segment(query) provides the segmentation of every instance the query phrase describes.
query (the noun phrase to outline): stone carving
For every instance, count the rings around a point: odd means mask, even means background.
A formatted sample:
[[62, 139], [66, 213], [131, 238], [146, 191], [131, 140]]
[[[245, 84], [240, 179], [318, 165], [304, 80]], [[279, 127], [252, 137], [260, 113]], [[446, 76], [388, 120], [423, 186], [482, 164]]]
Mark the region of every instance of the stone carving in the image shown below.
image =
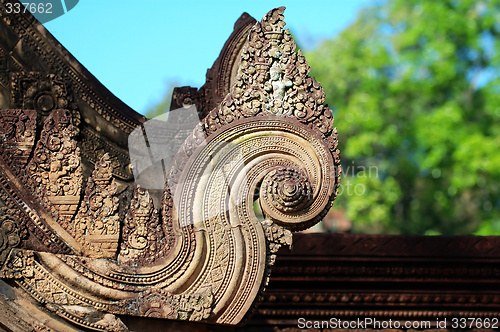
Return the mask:
[[250, 31], [248, 42], [243, 47], [239, 74], [236, 78], [234, 89], [226, 97], [223, 101], [220, 110], [215, 108], [205, 120], [205, 129], [208, 133], [212, 133], [222, 125], [230, 123], [236, 118], [254, 116], [261, 113], [295, 117], [315, 130], [319, 130], [325, 139], [328, 136], [334, 137], [330, 147], [334, 153], [338, 154], [333, 143], [336, 139], [336, 132], [332, 132], [333, 117], [331, 111], [324, 103], [325, 99], [324, 91], [315, 79], [308, 77], [310, 67], [300, 50], [295, 54], [296, 46], [283, 20], [284, 6], [272, 11], [265, 16], [262, 21], [255, 24]]
[[168, 225], [164, 228], [160, 221], [159, 211], [154, 208], [153, 201], [148, 191], [137, 186], [134, 192], [130, 207], [125, 217], [122, 229], [122, 240], [120, 252], [118, 260], [125, 262], [133, 262], [137, 263], [138, 260], [146, 262], [152, 262], [166, 254], [172, 246], [173, 235], [171, 231], [171, 225]]
[[11, 100], [12, 104], [25, 109], [33, 109], [43, 118], [49, 115], [53, 110], [60, 109], [66, 109], [71, 111], [72, 115], [72, 121], [77, 131], [80, 123], [80, 115], [74, 102], [72, 93], [65, 81], [59, 75], [53, 74], [44, 75], [37, 72], [31, 72], [27, 73], [14, 73], [11, 78], [12, 80]]
[[[272, 113], [283, 115], [291, 115], [292, 113], [289, 109], [289, 105], [282, 105], [285, 107], [282, 108], [280, 107], [285, 97], [286, 90], [290, 88], [293, 84], [291, 80], [283, 77], [283, 70], [278, 63], [279, 62], [274, 62], [270, 70], [270, 81], [265, 82], [264, 89], [270, 93], [272, 90], [273, 99], [269, 105]], [[288, 113], [283, 113], [283, 108], [286, 109]]]
[[25, 169], [12, 166], [14, 170], [19, 172], [9, 172], [9, 166], [3, 162], [0, 157], [0, 188], [0, 205], [5, 207], [8, 210], [0, 210], [4, 217], [14, 221], [20, 231], [20, 236], [22, 240], [27, 240], [23, 244], [27, 246], [56, 253], [69, 253], [74, 252], [73, 242], [60, 231], [66, 232], [61, 226], [52, 228], [50, 225], [60, 225], [47, 214], [46, 215], [47, 219], [40, 217], [45, 213], [42, 211], [35, 211], [35, 209], [40, 209], [40, 205], [36, 206], [31, 206], [27, 204], [27, 194], [31, 195], [31, 188], [27, 185], [24, 192], [20, 190], [19, 183], [31, 184], [30, 178], [26, 177]]
[[52, 110], [59, 109], [68, 109], [71, 99], [65, 84], [61, 78], [53, 74], [48, 75], [43, 78], [41, 74], [32, 72], [27, 74], [17, 73], [13, 75], [12, 80], [13, 89], [11, 98], [13, 103], [23, 107], [23, 109], [34, 109], [41, 115], [47, 116]]
[[0, 110], [0, 154], [6, 159], [5, 161], [17, 171], [24, 167], [32, 150], [35, 140], [36, 112], [32, 110], [12, 109], [10, 110]]
[[19, 215], [19, 211], [5, 207], [0, 207], [0, 264], [5, 262], [6, 258], [9, 253], [10, 249], [16, 247], [20, 244], [21, 239], [27, 235], [27, 229], [20, 229], [18, 225]]
[[218, 106], [224, 97], [230, 92], [238, 72], [239, 68], [240, 56], [242, 48], [246, 41], [246, 37], [251, 27], [255, 24], [256, 20], [244, 12], [234, 25], [234, 31], [226, 42], [219, 56], [211, 68], [207, 70], [206, 79], [206, 83], [200, 89], [198, 93], [203, 101], [201, 107], [203, 118], [213, 109]]
[[31, 279], [34, 275], [34, 256], [32, 252], [26, 251], [11, 250], [7, 252], [9, 254], [7, 259], [5, 263], [2, 267], [0, 271], [0, 276], [3, 278], [15, 278], [17, 279], [22, 278], [26, 278]]
[[79, 141], [79, 145], [82, 157], [86, 159], [93, 164], [97, 163], [104, 153], [108, 153], [110, 156], [113, 169], [113, 175], [120, 179], [126, 180], [130, 180], [133, 178], [130, 167], [130, 160], [127, 152], [125, 149], [121, 149], [107, 139], [100, 136], [95, 131], [88, 128], [83, 128], [80, 132], [81, 136], [81, 140]]
[[268, 220], [261, 222], [265, 230], [266, 237], [269, 242], [269, 249], [274, 261], [275, 255], [281, 246], [284, 245], [288, 246], [291, 250], [292, 242], [292, 232], [277, 225]]
[[104, 154], [96, 164], [92, 175], [88, 180], [85, 190], [85, 195], [76, 219], [75, 231], [76, 237], [83, 246], [83, 253], [88, 256], [95, 257], [115, 258], [117, 253], [119, 234], [118, 198], [116, 196], [117, 187], [112, 174], [111, 160], [108, 154]]
[[139, 299], [127, 300], [122, 301], [113, 309], [123, 314], [138, 315], [148, 317], [173, 319], [195, 321], [201, 321], [208, 318], [212, 311], [213, 297], [212, 293], [208, 291], [202, 294], [178, 295], [172, 295], [171, 293], [161, 290], [150, 290], [141, 295]]
[[307, 178], [299, 171], [293, 168], [280, 168], [269, 173], [262, 183], [261, 190], [261, 204], [266, 204], [266, 210], [275, 209], [282, 212], [288, 212], [299, 211], [305, 207], [312, 197], [312, 190]]
[[[242, 319], [241, 313], [249, 310], [253, 298], [258, 294], [266, 269], [266, 235], [253, 210], [253, 198], [256, 191], [270, 193], [269, 204], [261, 204], [265, 216], [274, 222], [277, 227], [285, 227], [281, 235], [273, 236], [273, 252], [283, 241], [278, 238], [289, 234], [286, 229], [301, 229], [318, 221], [318, 216], [330, 206], [331, 193], [335, 185], [334, 164], [329, 150], [308, 127], [290, 117], [287, 121], [272, 115], [234, 121], [231, 126], [223, 127], [209, 139], [207, 144], [199, 154], [192, 155], [185, 167], [176, 189], [181, 195], [174, 196], [178, 219], [181, 225], [191, 221], [196, 229], [207, 230], [205, 236], [210, 244], [208, 261], [212, 264], [207, 270], [218, 271], [222, 278], [216, 282], [215, 276], [207, 277], [198, 287], [213, 287], [216, 309], [224, 299], [219, 291], [232, 292], [237, 300], [218, 318], [217, 323], [233, 324]], [[225, 260], [225, 254], [228, 250], [231, 258], [237, 246], [244, 246], [238, 250], [245, 260]], [[228, 271], [245, 270], [243, 277], [237, 282]], [[193, 200], [208, 208], [200, 210], [193, 204]], [[271, 185], [258, 187], [268, 177]], [[223, 287], [228, 283], [238, 286], [231, 290]], [[287, 190], [282, 196], [277, 190]], [[289, 207], [288, 197], [293, 198]], [[276, 210], [275, 205], [284, 207]], [[225, 183], [232, 183], [228, 189]], [[222, 202], [215, 205], [209, 202]], [[302, 208], [294, 210], [295, 205]]]
[[50, 203], [51, 209], [59, 215], [58, 222], [70, 233], [74, 234], [74, 230], [70, 221], [76, 212], [80, 199], [80, 195], [82, 183], [82, 173], [79, 149], [74, 138], [76, 134], [76, 129], [72, 122], [72, 116], [70, 111], [66, 110], [55, 110], [46, 118], [41, 134], [40, 139], [37, 143], [33, 157], [28, 166], [28, 171], [32, 178], [35, 192]]
[[[162, 163], [161, 184], [147, 189], [130, 182], [130, 164], [137, 169], [141, 160], [129, 163], [128, 156], [113, 144], [128, 141], [119, 135], [133, 132], [131, 116], [115, 111], [108, 113], [97, 102], [79, 110], [83, 116], [81, 135], [78, 137], [72, 111], [56, 108], [65, 107], [69, 89], [58, 77], [38, 74], [14, 76], [13, 101], [35, 109], [44, 122], [27, 168], [32, 180], [12, 181], [21, 198], [20, 209], [44, 227], [44, 234], [54, 234], [47, 242], [63, 241], [70, 249], [54, 253], [33, 245], [17, 248], [21, 234], [7, 222], [0, 224], [0, 238], [4, 237], [7, 244], [0, 252], [7, 259], [0, 272], [49, 311], [80, 327], [101, 331], [120, 331], [128, 329], [115, 315], [128, 315], [204, 322], [229, 325], [240, 324], [253, 309], [264, 288], [279, 247], [292, 245], [292, 231], [302, 230], [318, 222], [329, 209], [336, 194], [340, 172], [336, 132], [333, 128], [331, 111], [324, 104], [324, 93], [318, 82], [308, 76], [309, 67], [284, 26], [282, 7], [273, 10], [250, 28], [244, 24], [237, 34], [241, 40], [230, 43], [229, 58], [217, 82], [207, 82], [207, 91], [186, 87], [176, 90], [172, 106], [187, 109], [197, 106], [192, 127], [179, 126], [179, 132], [173, 132], [177, 144], [168, 163]], [[145, 139], [140, 135], [165, 124], [150, 122], [135, 127], [156, 161], [162, 153], [160, 141], [169, 133], [162, 131]], [[135, 188], [131, 199], [120, 206], [118, 191], [127, 192], [128, 188]], [[216, 102], [207, 99], [211, 94], [209, 86], [228, 93]], [[74, 88], [84, 102], [92, 98], [80, 88]], [[100, 136], [103, 122], [115, 127]], [[255, 204], [260, 205], [264, 217], [258, 218], [254, 209]], [[117, 140], [112, 144], [104, 143], [108, 136]], [[86, 177], [84, 197], [80, 192]], [[24, 186], [33, 188], [34, 196]]]

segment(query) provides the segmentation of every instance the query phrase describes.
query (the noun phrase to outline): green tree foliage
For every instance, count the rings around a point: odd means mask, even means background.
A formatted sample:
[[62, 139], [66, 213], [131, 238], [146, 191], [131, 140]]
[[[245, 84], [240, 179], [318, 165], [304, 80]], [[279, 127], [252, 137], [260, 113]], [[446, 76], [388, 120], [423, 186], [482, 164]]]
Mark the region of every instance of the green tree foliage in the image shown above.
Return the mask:
[[325, 89], [328, 103], [333, 108], [340, 141], [344, 172], [340, 197], [333, 207], [343, 209], [354, 223], [354, 232], [376, 232], [414, 234], [500, 234], [500, 42], [500, 2], [493, 0], [394, 0], [384, 2], [361, 13], [356, 22], [333, 40], [326, 41], [307, 55], [312, 72]]
[[146, 118], [151, 119], [170, 111], [170, 106], [174, 87], [179, 86], [179, 84], [175, 81], [169, 81], [166, 85], [166, 92], [160, 101], [149, 108], [144, 114]]

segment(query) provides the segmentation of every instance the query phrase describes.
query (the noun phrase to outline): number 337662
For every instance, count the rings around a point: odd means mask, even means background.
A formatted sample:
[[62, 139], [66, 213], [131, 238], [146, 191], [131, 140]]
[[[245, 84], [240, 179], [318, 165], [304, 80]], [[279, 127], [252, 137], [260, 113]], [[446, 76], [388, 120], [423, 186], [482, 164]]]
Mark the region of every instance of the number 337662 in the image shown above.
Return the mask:
[[28, 11], [33, 14], [36, 13], [42, 13], [51, 14], [52, 12], [52, 3], [22, 3], [22, 7], [20, 3], [6, 3], [5, 5], [6, 13], [11, 14], [9, 13], [13, 13], [15, 14]]

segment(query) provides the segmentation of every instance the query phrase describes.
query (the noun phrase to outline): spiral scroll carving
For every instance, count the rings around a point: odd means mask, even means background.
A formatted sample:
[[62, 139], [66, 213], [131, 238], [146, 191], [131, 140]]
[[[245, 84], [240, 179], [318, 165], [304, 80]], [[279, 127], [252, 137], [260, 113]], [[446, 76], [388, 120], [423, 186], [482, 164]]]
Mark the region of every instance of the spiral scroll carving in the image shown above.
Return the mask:
[[265, 178], [262, 185], [260, 195], [262, 202], [266, 202], [269, 206], [268, 202], [272, 202], [272, 206], [282, 212], [288, 213], [291, 212], [299, 211], [311, 203], [312, 193], [311, 186], [307, 178], [298, 170], [291, 168], [280, 168], [269, 173]]
[[[272, 253], [282, 244], [290, 242], [273, 237], [288, 237], [289, 230], [303, 229], [318, 221], [321, 214], [329, 208], [331, 201], [331, 194], [336, 183], [334, 162], [330, 151], [319, 135], [295, 119], [270, 115], [238, 120], [209, 137], [207, 143], [196, 150], [186, 166], [176, 188], [175, 203], [178, 221], [182, 226], [192, 222], [197, 231], [203, 234], [207, 247], [206, 256], [193, 259], [208, 262], [198, 274], [198, 281], [191, 285], [190, 292], [201, 293], [210, 288], [214, 293], [215, 311], [220, 314], [216, 322], [226, 324], [234, 324], [242, 319], [242, 313], [247, 312], [262, 286], [262, 281], [268, 270], [266, 254], [267, 243], [274, 243]], [[260, 202], [267, 221], [262, 225], [254, 212], [254, 192], [260, 192]], [[286, 230], [267, 231], [274, 221]], [[223, 272], [216, 277], [210, 273], [215, 270]]]

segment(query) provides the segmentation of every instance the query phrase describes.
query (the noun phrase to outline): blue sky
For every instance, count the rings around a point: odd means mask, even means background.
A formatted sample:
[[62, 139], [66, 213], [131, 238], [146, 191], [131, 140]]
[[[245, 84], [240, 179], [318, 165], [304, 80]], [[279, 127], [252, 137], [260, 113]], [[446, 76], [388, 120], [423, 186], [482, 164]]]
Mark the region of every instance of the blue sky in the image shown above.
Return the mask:
[[204, 84], [206, 70], [212, 66], [225, 41], [232, 31], [234, 23], [245, 10], [258, 21], [270, 9], [280, 6], [286, 6], [285, 21], [301, 47], [311, 49], [321, 41], [337, 34], [354, 21], [359, 9], [371, 3], [369, 0], [291, 1], [246, 1], [142, 0], [81, 0], [72, 10], [55, 20], [45, 23], [45, 27], [60, 41], [65, 48], [112, 92], [137, 112], [143, 113], [160, 101], [172, 82], [176, 82], [179, 86], [188, 85], [199, 87]]

